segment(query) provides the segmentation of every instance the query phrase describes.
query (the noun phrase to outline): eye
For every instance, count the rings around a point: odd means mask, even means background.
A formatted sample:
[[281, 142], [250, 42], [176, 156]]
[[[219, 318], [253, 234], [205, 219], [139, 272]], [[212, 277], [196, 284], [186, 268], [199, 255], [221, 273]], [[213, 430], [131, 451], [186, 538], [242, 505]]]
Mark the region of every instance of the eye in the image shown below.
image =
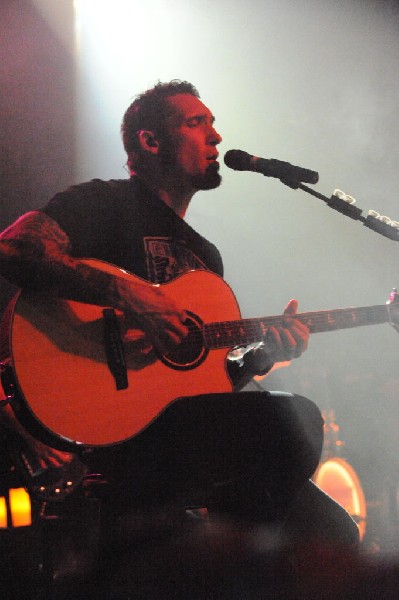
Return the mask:
[[195, 127], [201, 124], [202, 120], [202, 118], [200, 117], [192, 117], [186, 121], [186, 125], [189, 127]]

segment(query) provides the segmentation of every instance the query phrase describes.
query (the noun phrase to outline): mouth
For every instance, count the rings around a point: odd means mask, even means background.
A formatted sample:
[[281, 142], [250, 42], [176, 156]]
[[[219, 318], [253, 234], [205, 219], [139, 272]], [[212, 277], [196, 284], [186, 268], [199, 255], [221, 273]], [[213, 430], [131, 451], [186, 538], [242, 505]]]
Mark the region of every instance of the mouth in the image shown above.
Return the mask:
[[207, 157], [206, 160], [210, 162], [216, 162], [218, 158], [219, 154], [218, 153], [214, 153], [216, 154], [213, 154]]

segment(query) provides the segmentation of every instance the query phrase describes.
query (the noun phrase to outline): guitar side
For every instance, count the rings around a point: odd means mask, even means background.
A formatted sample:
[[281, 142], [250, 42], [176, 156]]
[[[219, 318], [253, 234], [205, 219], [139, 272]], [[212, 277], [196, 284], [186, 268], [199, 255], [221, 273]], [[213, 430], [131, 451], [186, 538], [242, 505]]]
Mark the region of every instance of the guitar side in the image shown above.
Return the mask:
[[[174, 368], [158, 357], [152, 349], [143, 349], [142, 342], [129, 332], [123, 336], [128, 384], [127, 389], [117, 390], [108, 365], [103, 336], [103, 307], [96, 306], [55, 298], [49, 298], [23, 292], [18, 299], [14, 311], [11, 328], [11, 350], [16, 383], [22, 397], [21, 420], [28, 414], [42, 431], [47, 444], [49, 435], [54, 437], [54, 446], [68, 445], [105, 446], [122, 442], [135, 436], [149, 425], [175, 398], [213, 392], [227, 392], [233, 389], [226, 368], [227, 348], [210, 350], [197, 365], [182, 369]], [[232, 290], [219, 276], [207, 271], [192, 271], [160, 287], [166, 294], [200, 318], [205, 323], [223, 320], [240, 320], [240, 311]], [[126, 278], [135, 277], [111, 265], [95, 260], [86, 262], [95, 267]]]

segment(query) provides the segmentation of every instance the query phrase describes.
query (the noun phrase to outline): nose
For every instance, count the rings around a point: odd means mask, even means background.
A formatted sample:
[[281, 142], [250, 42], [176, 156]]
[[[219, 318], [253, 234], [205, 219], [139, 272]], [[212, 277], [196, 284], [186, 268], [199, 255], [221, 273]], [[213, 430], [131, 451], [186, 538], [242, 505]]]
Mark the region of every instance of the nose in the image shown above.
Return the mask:
[[222, 142], [222, 138], [215, 128], [211, 125], [208, 139], [208, 143], [215, 146], [218, 144]]

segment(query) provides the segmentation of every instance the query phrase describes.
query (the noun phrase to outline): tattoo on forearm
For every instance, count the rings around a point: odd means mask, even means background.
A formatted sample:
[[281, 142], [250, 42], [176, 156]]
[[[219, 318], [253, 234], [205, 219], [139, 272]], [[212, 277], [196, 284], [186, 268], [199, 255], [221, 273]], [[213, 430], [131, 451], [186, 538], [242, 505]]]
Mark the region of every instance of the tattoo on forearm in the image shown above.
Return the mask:
[[66, 298], [92, 303], [100, 302], [105, 304], [117, 301], [112, 276], [95, 269], [70, 256], [68, 252], [70, 247], [68, 236], [60, 228], [57, 223], [43, 213], [37, 212], [32, 212], [20, 218], [0, 235], [0, 270], [3, 275], [18, 286], [33, 289], [46, 289]]
[[20, 253], [25, 259], [44, 259], [49, 255], [62, 253], [68, 251], [69, 242], [67, 236], [57, 225], [54, 221], [42, 213], [38, 212], [31, 212], [17, 220], [14, 224], [7, 228], [0, 236], [0, 240], [5, 247], [9, 247], [11, 253], [16, 257]]

